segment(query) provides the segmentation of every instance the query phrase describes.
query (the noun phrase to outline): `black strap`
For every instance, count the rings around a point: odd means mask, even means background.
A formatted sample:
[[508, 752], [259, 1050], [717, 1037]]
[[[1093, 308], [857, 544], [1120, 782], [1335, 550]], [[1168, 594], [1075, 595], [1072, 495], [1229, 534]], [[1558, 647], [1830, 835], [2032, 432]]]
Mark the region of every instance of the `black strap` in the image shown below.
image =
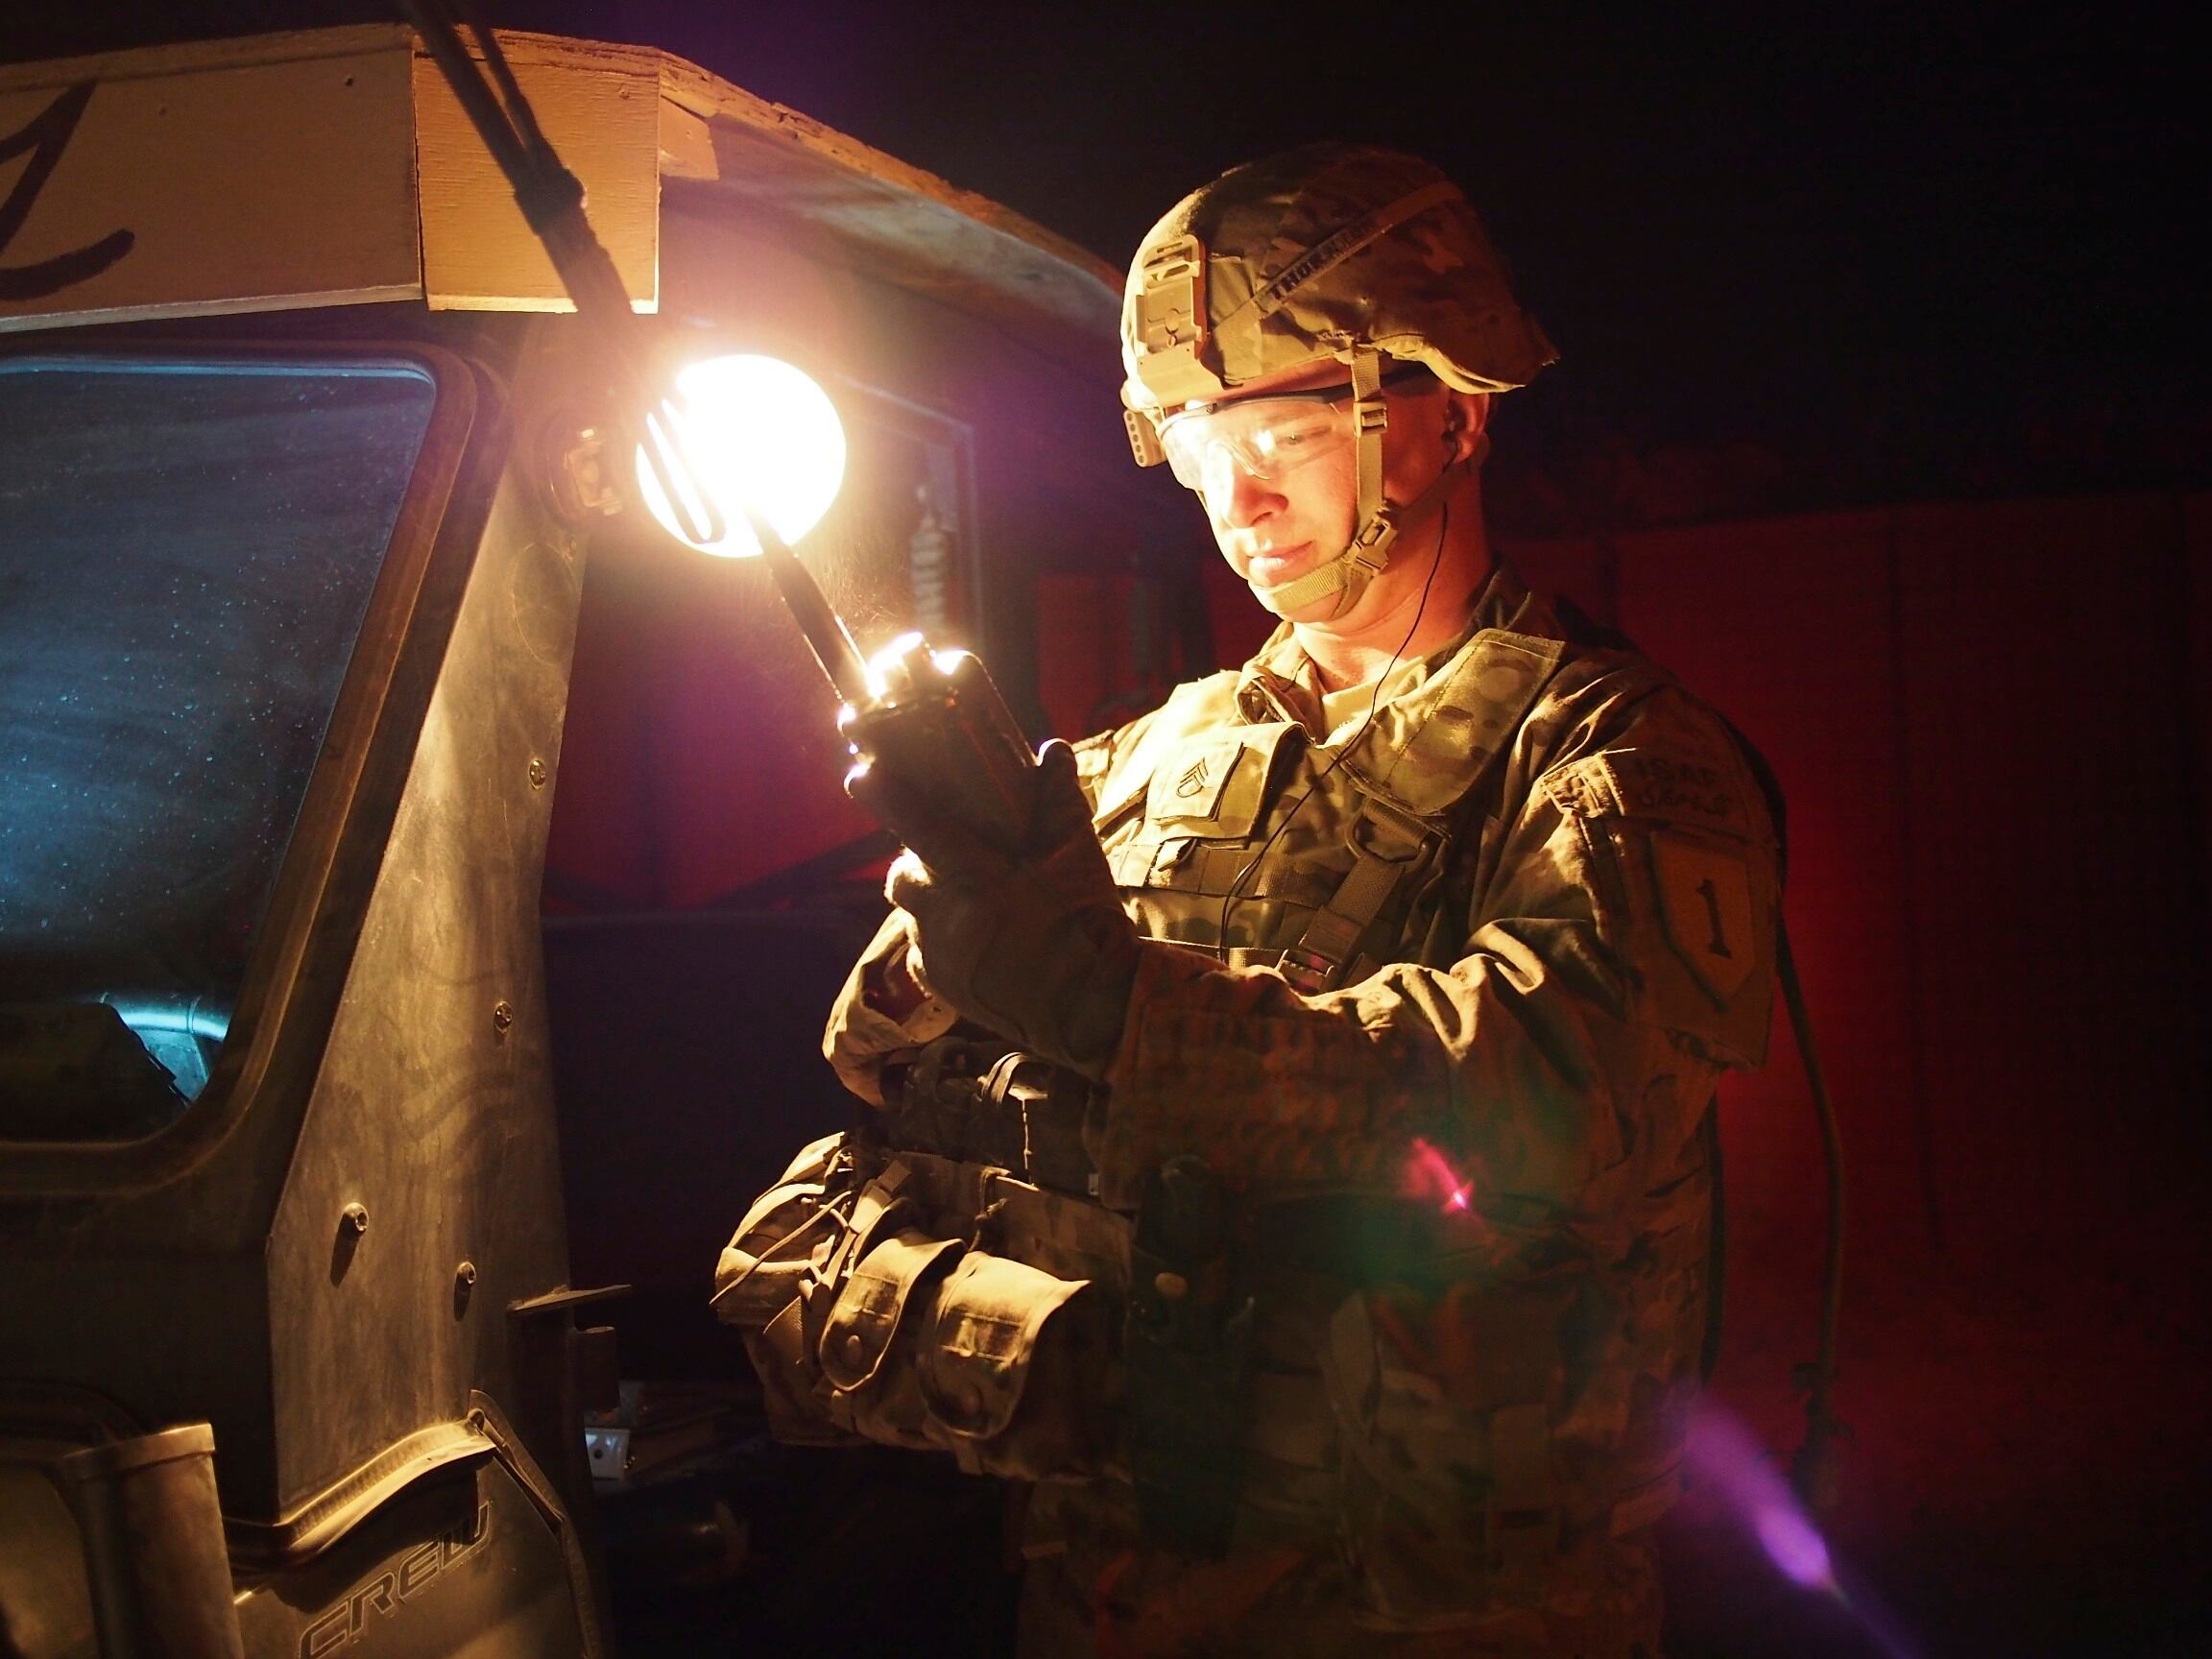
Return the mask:
[[1194, 1155], [1170, 1158], [1147, 1182], [1131, 1248], [1131, 1285], [1124, 1327], [1125, 1421], [1130, 1465], [1142, 1531], [1147, 1540], [1203, 1557], [1219, 1557], [1228, 1548], [1241, 1493], [1254, 1302], [1230, 1272], [1230, 1200], [1214, 1173]]

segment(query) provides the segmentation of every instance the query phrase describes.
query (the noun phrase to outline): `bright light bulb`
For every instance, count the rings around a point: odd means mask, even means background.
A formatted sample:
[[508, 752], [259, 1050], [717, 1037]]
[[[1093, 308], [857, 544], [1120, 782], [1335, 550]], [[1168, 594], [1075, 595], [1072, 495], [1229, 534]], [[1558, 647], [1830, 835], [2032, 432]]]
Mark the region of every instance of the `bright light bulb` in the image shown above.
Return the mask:
[[[687, 365], [676, 377], [685, 419], [685, 447], [727, 522], [723, 537], [708, 544], [685, 536], [640, 445], [636, 459], [639, 493], [655, 518], [672, 535], [704, 552], [725, 557], [757, 557], [761, 550], [738, 505], [741, 501], [771, 525], [786, 543], [795, 542], [818, 522], [836, 497], [845, 468], [846, 445], [841, 423], [831, 401], [813, 379], [788, 363], [762, 355], [735, 353]], [[679, 491], [689, 491], [681, 467], [672, 469]], [[692, 517], [705, 519], [694, 495]]]

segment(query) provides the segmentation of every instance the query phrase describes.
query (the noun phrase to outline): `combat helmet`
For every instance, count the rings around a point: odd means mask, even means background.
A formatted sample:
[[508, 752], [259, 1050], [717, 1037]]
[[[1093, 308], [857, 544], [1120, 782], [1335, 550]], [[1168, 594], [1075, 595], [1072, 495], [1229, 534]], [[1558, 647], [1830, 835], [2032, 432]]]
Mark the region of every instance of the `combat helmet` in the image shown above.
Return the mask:
[[1240, 165], [1185, 198], [1146, 234], [1131, 265], [1121, 312], [1125, 418], [1139, 465], [1164, 461], [1160, 422], [1180, 408], [1221, 400], [1259, 377], [1331, 358], [1351, 372], [1357, 448], [1357, 525], [1346, 552], [1282, 591], [1297, 606], [1340, 589], [1338, 614], [1385, 565], [1398, 521], [1426, 501], [1390, 505], [1382, 493], [1383, 359], [1421, 364], [1456, 391], [1489, 393], [1522, 387], [1557, 355], [1538, 324], [1514, 301], [1503, 264], [1459, 189], [1431, 163], [1389, 150], [1329, 141]]

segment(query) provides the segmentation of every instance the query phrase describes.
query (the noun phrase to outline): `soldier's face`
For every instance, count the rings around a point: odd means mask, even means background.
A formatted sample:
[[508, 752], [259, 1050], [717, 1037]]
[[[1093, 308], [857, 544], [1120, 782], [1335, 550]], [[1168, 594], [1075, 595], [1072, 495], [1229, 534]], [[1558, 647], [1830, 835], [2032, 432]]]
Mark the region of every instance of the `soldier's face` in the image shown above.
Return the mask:
[[[1265, 608], [1292, 622], [1330, 620], [1338, 599], [1333, 594], [1288, 609], [1274, 598], [1276, 591], [1345, 551], [1355, 532], [1358, 517], [1357, 445], [1348, 439], [1291, 468], [1249, 468], [1225, 446], [1217, 449], [1197, 489], [1221, 552]], [[1392, 502], [1411, 501], [1432, 483], [1453, 453], [1444, 434], [1448, 408], [1455, 396], [1433, 380], [1419, 379], [1412, 388], [1385, 390], [1389, 420], [1384, 438], [1384, 494]], [[1421, 550], [1422, 537], [1409, 526], [1397, 554], [1344, 616], [1332, 619], [1333, 628], [1357, 627], [1361, 617], [1389, 614], [1408, 584], [1417, 591], [1431, 561], [1404, 555]], [[1239, 386], [1233, 404], [1239, 405], [1276, 395], [1346, 385], [1347, 370], [1339, 363], [1323, 361]]]

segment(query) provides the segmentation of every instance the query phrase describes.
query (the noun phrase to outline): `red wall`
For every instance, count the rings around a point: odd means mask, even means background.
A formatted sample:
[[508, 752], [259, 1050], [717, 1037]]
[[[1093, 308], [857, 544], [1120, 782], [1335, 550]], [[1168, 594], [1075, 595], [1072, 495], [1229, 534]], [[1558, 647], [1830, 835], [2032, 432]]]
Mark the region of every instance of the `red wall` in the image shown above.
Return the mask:
[[[2193, 650], [2188, 514], [2173, 497], [1909, 508], [1819, 519], [1643, 534], [1613, 548], [1622, 624], [1729, 711], [1771, 757], [1791, 801], [1791, 924], [1848, 1148], [1852, 1231], [1841, 1410], [1859, 1431], [1843, 1535], [1928, 1603], [2037, 1560], [2073, 1578], [2085, 1516], [2098, 1550], [2135, 1564], [2155, 1597], [2155, 1556], [2178, 1543], [2171, 1505], [2204, 1469], [2180, 1391], [2200, 1254], [2189, 1171], [2203, 1172], [2202, 1039], [2193, 1006], [2202, 981], [2205, 878], [2195, 708], [2202, 695], [2202, 658]], [[1815, 1143], [1794, 1055], [1778, 1040], [1776, 1064], [1728, 1094], [1723, 1123], [1732, 1163], [1732, 1342], [1719, 1382], [1775, 1445], [1788, 1443], [1787, 1366], [1806, 1355], [1819, 1207]]]

